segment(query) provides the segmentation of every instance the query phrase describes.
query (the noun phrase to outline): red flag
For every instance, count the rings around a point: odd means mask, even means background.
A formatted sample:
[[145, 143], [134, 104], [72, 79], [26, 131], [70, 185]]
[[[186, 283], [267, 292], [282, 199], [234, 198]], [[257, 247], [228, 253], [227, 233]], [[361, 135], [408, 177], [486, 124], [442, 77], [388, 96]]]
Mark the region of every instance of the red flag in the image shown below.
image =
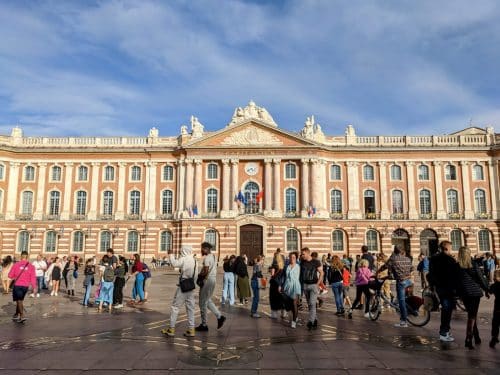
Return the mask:
[[256, 196], [256, 201], [258, 204], [263, 197], [264, 192], [263, 190], [259, 192]]

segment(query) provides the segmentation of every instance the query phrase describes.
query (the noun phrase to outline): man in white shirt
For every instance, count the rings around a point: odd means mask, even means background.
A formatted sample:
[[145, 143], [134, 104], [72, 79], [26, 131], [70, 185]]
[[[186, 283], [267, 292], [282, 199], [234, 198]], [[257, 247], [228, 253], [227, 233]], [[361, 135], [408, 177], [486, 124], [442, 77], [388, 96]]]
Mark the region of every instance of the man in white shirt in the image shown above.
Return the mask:
[[[44, 280], [44, 276], [45, 272], [47, 269], [47, 264], [42, 258], [39, 254], [36, 259], [37, 260], [32, 263], [35, 268], [37, 284], [37, 292], [36, 297], [39, 298], [40, 296], [40, 290], [42, 289]], [[33, 292], [30, 296], [31, 297], [33, 298], [35, 296]]]

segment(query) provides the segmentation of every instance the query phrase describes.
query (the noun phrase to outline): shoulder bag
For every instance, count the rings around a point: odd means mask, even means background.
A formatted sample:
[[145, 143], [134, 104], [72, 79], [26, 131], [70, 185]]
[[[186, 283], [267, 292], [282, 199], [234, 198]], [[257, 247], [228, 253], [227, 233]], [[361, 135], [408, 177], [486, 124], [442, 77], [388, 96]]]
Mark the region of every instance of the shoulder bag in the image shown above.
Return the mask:
[[181, 290], [182, 293], [186, 293], [191, 291], [195, 289], [195, 284], [194, 277], [196, 273], [196, 259], [193, 273], [193, 277], [187, 278], [182, 279], [182, 275], [180, 276], [179, 281], [179, 286]]

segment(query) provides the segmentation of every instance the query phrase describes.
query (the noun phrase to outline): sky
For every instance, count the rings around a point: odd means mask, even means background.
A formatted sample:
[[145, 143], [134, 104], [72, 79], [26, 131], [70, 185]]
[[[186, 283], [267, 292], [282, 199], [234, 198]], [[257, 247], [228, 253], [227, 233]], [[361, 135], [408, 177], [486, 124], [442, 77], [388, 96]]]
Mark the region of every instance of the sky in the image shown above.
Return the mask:
[[189, 125], [189, 117], [194, 114], [208, 131], [220, 130], [229, 122], [235, 108], [244, 106], [251, 100], [266, 108], [280, 127], [290, 131], [300, 131], [307, 116], [314, 115], [326, 135], [342, 135], [347, 125], [352, 123], [358, 135], [410, 135], [451, 133], [472, 125], [480, 127], [493, 126], [498, 132], [500, 121], [500, 2], [496, 0], [410, 1], [401, 0], [371, 1], [318, 0], [262, 1], [233, 0], [159, 1], [132, 0], [118, 1], [53, 1], [1, 0], [0, 5], [0, 134], [10, 134], [12, 126], [22, 126], [25, 136], [145, 136], [151, 127], [158, 127], [161, 136], [177, 136], [183, 123]]

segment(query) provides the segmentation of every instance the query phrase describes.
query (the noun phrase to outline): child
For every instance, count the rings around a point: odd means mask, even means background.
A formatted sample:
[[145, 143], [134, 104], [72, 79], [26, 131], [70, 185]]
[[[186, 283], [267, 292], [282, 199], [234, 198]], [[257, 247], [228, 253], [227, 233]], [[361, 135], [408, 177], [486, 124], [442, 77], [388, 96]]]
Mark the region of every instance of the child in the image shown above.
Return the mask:
[[343, 281], [343, 285], [344, 307], [347, 306], [352, 307], [352, 304], [349, 295], [349, 290], [350, 284], [351, 274], [347, 265], [344, 265], [342, 273]]
[[364, 316], [369, 319], [369, 313], [370, 293], [368, 284], [371, 277], [372, 273], [369, 267], [369, 262], [365, 259], [361, 259], [358, 266], [358, 270], [356, 272], [356, 276], [355, 280], [356, 286], [356, 297], [348, 314], [349, 319], [353, 318], [352, 317], [352, 310], [357, 308], [356, 307], [360, 304], [362, 293], [365, 297], [365, 312]]
[[493, 316], [492, 323], [492, 329], [491, 333], [492, 337], [489, 345], [493, 349], [498, 342], [499, 344], [499, 337], [500, 315], [500, 270], [496, 270], [494, 273], [495, 282], [490, 286], [490, 293], [495, 296]]

